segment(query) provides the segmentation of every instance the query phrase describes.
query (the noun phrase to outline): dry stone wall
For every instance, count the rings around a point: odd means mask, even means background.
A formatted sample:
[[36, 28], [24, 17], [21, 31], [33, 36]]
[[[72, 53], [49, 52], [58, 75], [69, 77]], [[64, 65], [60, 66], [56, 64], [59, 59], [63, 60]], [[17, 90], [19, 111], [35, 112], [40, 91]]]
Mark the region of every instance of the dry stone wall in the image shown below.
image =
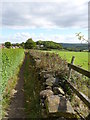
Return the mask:
[[[61, 76], [66, 75], [67, 75], [68, 71], [66, 64], [66, 62], [61, 60], [56, 54], [56, 58], [53, 58], [54, 55], [50, 55], [46, 53], [41, 54], [36, 52], [33, 53], [31, 50], [31, 55], [32, 55], [36, 65], [36, 69], [39, 70], [39, 77], [42, 83], [42, 91], [40, 93], [40, 102], [42, 106], [42, 110], [43, 108], [46, 112], [48, 116], [58, 117], [71, 118], [76, 118], [77, 116], [71, 105], [70, 101], [66, 98], [66, 95], [64, 91], [60, 85], [60, 81], [58, 77], [57, 77], [59, 72], [59, 76], [61, 73]], [[55, 65], [55, 60], [53, 64], [53, 59], [56, 59], [57, 57], [57, 60]], [[58, 60], [60, 63], [60, 64], [57, 62]], [[57, 66], [58, 63], [58, 68]]]

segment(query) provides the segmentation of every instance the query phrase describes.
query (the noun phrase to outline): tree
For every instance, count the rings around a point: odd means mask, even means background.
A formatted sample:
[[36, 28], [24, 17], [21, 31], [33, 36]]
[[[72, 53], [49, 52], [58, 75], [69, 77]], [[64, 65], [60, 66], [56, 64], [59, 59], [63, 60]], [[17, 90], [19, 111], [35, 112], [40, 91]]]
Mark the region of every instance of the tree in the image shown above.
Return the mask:
[[21, 45], [18, 43], [16, 43], [16, 46], [19, 47]]
[[43, 49], [62, 49], [62, 45], [58, 43], [51, 41], [42, 41], [40, 40], [36, 42], [38, 46], [39, 45], [43, 45], [44, 46]]
[[5, 42], [5, 46], [6, 48], [10, 48], [11, 46], [11, 42]]
[[23, 42], [19, 45], [23, 48], [25, 48], [25, 43]]
[[43, 41], [39, 40], [35, 43], [38, 45], [42, 45], [43, 43]]
[[25, 49], [32, 49], [36, 47], [36, 43], [31, 39], [33, 38], [31, 38], [27, 40], [25, 44]]

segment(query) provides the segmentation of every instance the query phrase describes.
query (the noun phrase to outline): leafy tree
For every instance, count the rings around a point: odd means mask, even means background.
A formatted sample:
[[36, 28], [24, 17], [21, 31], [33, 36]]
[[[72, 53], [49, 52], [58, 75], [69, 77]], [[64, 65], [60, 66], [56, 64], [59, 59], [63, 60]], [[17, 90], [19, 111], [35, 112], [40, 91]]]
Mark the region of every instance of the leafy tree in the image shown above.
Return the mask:
[[62, 45], [58, 43], [51, 41], [42, 41], [40, 40], [35, 43], [38, 45], [43, 45], [44, 46], [43, 49], [62, 49]]
[[21, 45], [18, 43], [16, 43], [16, 46], [19, 47]]
[[23, 42], [19, 45], [23, 48], [25, 48], [25, 43]]
[[43, 43], [43, 41], [39, 40], [35, 43], [38, 45], [42, 45]]
[[6, 48], [10, 48], [12, 46], [11, 43], [12, 42], [5, 42], [5, 46]]
[[15, 47], [16, 45], [17, 44], [13, 44], [11, 45]]
[[36, 43], [31, 39], [33, 38], [31, 38], [27, 40], [25, 44], [25, 49], [32, 49], [36, 47]]

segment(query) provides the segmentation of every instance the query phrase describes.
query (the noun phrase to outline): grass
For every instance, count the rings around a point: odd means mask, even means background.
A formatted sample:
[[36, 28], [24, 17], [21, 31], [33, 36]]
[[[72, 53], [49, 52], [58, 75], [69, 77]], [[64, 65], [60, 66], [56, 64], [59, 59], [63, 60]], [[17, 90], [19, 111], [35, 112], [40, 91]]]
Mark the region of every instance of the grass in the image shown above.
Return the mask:
[[[35, 69], [34, 65], [35, 65], [32, 59], [29, 54], [28, 54], [26, 59], [24, 73], [24, 78], [25, 82], [24, 86], [25, 100], [25, 109], [27, 117], [28, 118], [40, 118], [41, 116], [41, 110], [39, 98], [40, 86], [40, 84], [38, 80], [38, 75], [36, 70]], [[5, 49], [4, 51], [3, 49], [4, 59], [2, 59], [3, 62], [3, 66], [1, 67], [5, 66], [5, 67], [7, 66], [8, 68], [6, 72], [9, 73], [13, 71], [13, 74], [9, 76], [6, 77], [9, 79], [3, 79], [1, 80], [5, 82], [5, 85], [3, 93], [3, 99], [4, 100], [0, 101], [2, 106], [2, 111], [0, 110], [2, 117], [3, 117], [7, 114], [7, 110], [5, 110], [9, 107], [11, 96], [12, 98], [12, 91], [15, 87], [19, 78], [18, 77], [19, 72], [22, 64], [22, 59], [23, 61], [24, 55], [23, 57], [24, 50], [20, 49]], [[5, 73], [2, 70], [3, 74]], [[12, 69], [10, 68], [8, 67], [12, 67]], [[8, 74], [7, 74], [5, 75], [10, 75]], [[9, 61], [9, 65], [8, 63]], [[3, 69], [4, 71], [4, 68]]]
[[22, 65], [20, 65], [15, 72], [14, 76], [8, 80], [5, 90], [5, 92], [3, 94], [2, 107], [2, 117], [3, 117], [7, 114], [6, 110], [9, 106], [11, 97], [13, 96], [12, 91], [15, 87], [17, 83], [18, 79], [18, 74], [20, 70], [20, 66]]
[[[34, 59], [36, 59], [37, 63], [37, 68], [39, 68], [39, 70], [44, 71], [44, 70], [51, 71], [49, 70], [55, 71], [56, 75], [58, 76], [61, 84], [58, 84], [64, 89], [65, 93], [69, 94], [68, 95], [68, 98], [71, 102], [73, 106], [77, 111], [79, 110], [83, 115], [84, 116], [86, 117], [89, 113], [88, 107], [79, 99], [78, 98], [70, 88], [65, 82], [66, 81], [62, 78], [66, 78], [67, 72], [68, 74], [67, 67], [66, 68], [67, 64], [65, 66], [65, 61], [61, 60], [60, 58], [61, 54], [63, 56], [65, 54], [66, 54], [68, 59], [71, 61], [72, 55], [75, 55], [78, 59], [80, 63], [80, 60], [82, 60], [86, 59], [87, 61], [87, 54], [89, 53], [83, 52], [74, 52], [58, 51], [50, 51], [47, 53], [46, 52], [48, 51], [43, 52], [45, 51], [37, 51], [33, 50], [35, 51], [31, 51], [31, 53]], [[74, 71], [72, 71], [72, 75], [70, 80], [74, 86], [75, 88], [76, 86], [77, 90], [83, 93], [87, 96], [88, 96], [88, 91], [90, 83], [87, 78], [87, 77], [84, 76], [80, 74], [78, 74]], [[57, 54], [50, 54], [52, 53], [54, 52], [55, 53], [59, 53], [59, 57]], [[39, 59], [42, 62], [38, 62]], [[61, 58], [65, 59], [65, 55], [64, 57]], [[43, 73], [40, 75], [43, 76]], [[79, 62], [78, 64], [80, 64]], [[50, 53], [49, 52], [50, 52], [52, 52]], [[53, 72], [52, 73], [53, 75]]]
[[[58, 53], [60, 57], [70, 63], [73, 55], [74, 57], [75, 55], [75, 59], [74, 64], [87, 70], [89, 69], [90, 65], [90, 61], [88, 61], [89, 59], [88, 58], [90, 53], [86, 52], [75, 52], [65, 51], [53, 50], [49, 52], [51, 52]], [[89, 65], [89, 66], [88, 67], [88, 65]]]
[[6, 108], [8, 108], [8, 104], [9, 105], [12, 92], [12, 91], [16, 85], [18, 78], [18, 74], [20, 70], [20, 68], [24, 58], [24, 50], [22, 49], [2, 49], [2, 51], [0, 51], [1, 65], [0, 74], [1, 78], [0, 85], [0, 95], [1, 95], [0, 97], [3, 97], [3, 100], [0, 101], [1, 108], [2, 107], [0, 111], [2, 116], [4, 117], [6, 114]]
[[29, 118], [33, 118], [31, 119], [36, 118], [40, 118], [41, 116], [41, 108], [39, 99], [40, 87], [41, 87], [38, 79], [38, 75], [36, 69], [35, 71], [35, 67], [34, 64], [35, 66], [33, 59], [30, 57], [29, 52], [26, 56], [25, 68], [24, 73], [24, 78], [25, 86], [24, 84], [25, 99], [25, 107], [26, 117]]
[[[73, 55], [74, 57], [75, 55], [75, 59], [74, 64], [83, 68], [83, 69], [90, 70], [87, 68], [90, 68], [88, 64], [89, 62], [90, 64], [90, 61], [88, 61], [89, 59], [88, 58], [90, 53], [86, 52], [75, 52], [65, 51], [53, 50], [48, 52], [53, 53], [54, 51], [55, 54], [58, 53], [60, 57], [70, 63]], [[88, 87], [90, 84], [89, 79], [86, 77], [80, 74], [78, 76], [75, 72], [74, 74], [74, 70], [71, 76], [71, 81], [74, 86], [76, 86], [76, 88], [87, 96], [90, 96], [88, 95], [89, 93], [88, 89], [89, 91], [89, 87]], [[47, 52], [46, 50], [45, 52]]]
[[1, 54], [2, 64], [1, 62], [2, 67], [1, 65], [2, 71], [0, 73], [1, 77], [2, 75], [2, 80], [0, 85], [1, 85], [0, 89], [0, 93], [3, 93], [7, 84], [9, 79], [13, 76], [17, 68], [20, 64], [22, 61], [24, 57], [24, 49], [2, 49], [2, 52], [0, 54]]
[[[41, 85], [39, 80], [38, 79], [38, 75], [37, 70], [36, 70], [34, 61], [30, 55], [29, 56], [29, 52], [26, 56], [26, 59], [24, 71], [24, 78], [25, 84], [24, 84], [25, 102], [25, 109], [27, 118], [41, 118], [41, 108], [39, 98], [39, 94], [41, 89]], [[12, 75], [18, 76], [15, 74], [19, 72], [17, 71], [20, 70], [19, 66], [18, 66], [20, 63], [20, 61], [23, 57], [24, 50], [20, 50], [20, 52], [19, 53], [19, 49], [13, 50], [10, 54], [10, 50], [6, 49], [5, 51], [6, 53], [4, 55], [2, 60], [6, 62], [3, 62], [3, 66], [6, 66], [2, 68], [4, 69], [2, 70], [6, 70], [2, 73], [5, 75], [2, 80], [7, 83], [8, 84], [9, 84], [7, 88], [9, 89], [5, 89], [5, 90], [10, 92], [13, 87], [14, 87], [16, 83], [18, 78], [16, 77], [11, 77]], [[44, 54], [44, 55], [40, 53], [41, 64], [39, 66], [43, 69], [47, 68], [46, 69], [50, 68], [54, 70], [56, 65], [56, 68], [61, 67], [60, 72], [63, 71], [64, 76], [65, 75], [65, 71], [66, 69], [64, 65], [66, 65], [61, 61], [60, 63], [60, 57], [57, 56], [57, 54], [55, 58], [55, 54], [50, 55], [48, 54]], [[87, 67], [89, 66], [85, 64], [88, 64], [88, 53], [86, 52], [75, 52], [57, 51], [50, 51], [53, 52], [58, 53], [62, 58], [68, 60], [66, 61], [70, 62], [73, 55], [75, 56], [75, 60], [74, 64], [82, 66], [85, 69], [89, 68]], [[10, 101], [10, 96], [7, 96], [10, 94], [6, 94], [5, 98], [3, 102], [3, 105], [5, 105], [4, 110], [7, 106], [8, 108], [8, 104]], [[81, 88], [82, 90], [80, 79], [76, 77], [77, 81], [76, 81]], [[7, 72], [10, 73], [10, 71], [14, 71], [14, 74], [10, 74], [9, 78], [7, 75]], [[34, 54], [38, 57], [37, 58], [39, 57], [35, 50]], [[8, 81], [4, 81], [6, 76], [9, 79], [5, 79]], [[82, 84], [84, 84], [84, 81], [82, 81]], [[85, 93], [87, 91], [86, 89]], [[62, 65], [60, 64], [63, 63]], [[12, 70], [11, 68], [12, 66]], [[11, 87], [10, 85], [11, 83]], [[85, 83], [86, 85], [86, 82]]]

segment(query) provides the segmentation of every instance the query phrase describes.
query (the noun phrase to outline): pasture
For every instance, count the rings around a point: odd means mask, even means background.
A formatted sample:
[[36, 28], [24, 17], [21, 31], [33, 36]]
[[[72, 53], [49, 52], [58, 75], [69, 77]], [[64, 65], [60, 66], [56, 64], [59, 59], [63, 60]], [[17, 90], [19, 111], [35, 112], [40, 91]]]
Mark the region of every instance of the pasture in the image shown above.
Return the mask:
[[[76, 105], [77, 107], [77, 111], [80, 108], [80, 111], [84, 115], [85, 112], [85, 118], [88, 114], [88, 110], [87, 107], [83, 105], [83, 103], [79, 100], [77, 98], [71, 91], [69, 86], [65, 85], [65, 79], [63, 79], [68, 77], [68, 72], [67, 63], [63, 60], [64, 58], [67, 62], [71, 62], [72, 56], [75, 56], [75, 60], [74, 64], [77, 65], [81, 66], [85, 69], [88, 69], [88, 52], [74, 52], [62, 51], [56, 50], [48, 51], [50, 53], [44, 53], [47, 52], [47, 51], [35, 50], [31, 50], [17, 49], [2, 49], [2, 51], [0, 54], [1, 60], [1, 73], [2, 77], [1, 86], [0, 92], [3, 93], [4, 98], [2, 102], [3, 110], [2, 109], [3, 117], [7, 114], [7, 113], [6, 109], [10, 107], [8, 114], [10, 118], [13, 114], [13, 116], [20, 116], [20, 118], [26, 116], [26, 118], [33, 118], [44, 117], [44, 111], [42, 111], [42, 103], [44, 103], [39, 101], [41, 101], [40, 92], [42, 92], [42, 90], [46, 90], [45, 86], [49, 86], [54, 88], [54, 84], [52, 84], [51, 78], [55, 78], [52, 80], [54, 80], [58, 77], [60, 81], [58, 82], [57, 87], [58, 86], [62, 87], [65, 93], [67, 93], [68, 97], [70, 100], [72, 107], [76, 109]], [[72, 75], [71, 81], [73, 85], [77, 88], [77, 90], [83, 93], [87, 96], [88, 96], [88, 89], [89, 83], [87, 79], [87, 78], [73, 72]], [[50, 75], [50, 80], [48, 83], [48, 78], [46, 78], [46, 83], [42, 80], [44, 80], [44, 76], [43, 71], [47, 72], [48, 75]], [[45, 117], [49, 117], [46, 114], [45, 103], [44, 105], [45, 113]], [[22, 109], [21, 110], [21, 111], [14, 112], [18, 108]], [[14, 98], [12, 103], [11, 101], [11, 97], [12, 97]], [[54, 89], [51, 91], [55, 93]], [[83, 109], [79, 107], [82, 105]], [[56, 55], [57, 52], [60, 55]], [[50, 73], [50, 70], [52, 70], [52, 73]], [[23, 104], [19, 104], [20, 101]], [[51, 53], [55, 53], [56, 54], [51, 54]], [[13, 95], [17, 96], [13, 97]], [[62, 59], [60, 59], [61, 56]], [[22, 102], [25, 101], [24, 103]], [[25, 111], [22, 110], [24, 109]]]
[[58, 53], [60, 57], [70, 63], [73, 55], [74, 56], [75, 56], [74, 64], [78, 66], [83, 68], [84, 69], [89, 70], [90, 66], [89, 64], [90, 64], [89, 58], [90, 54], [89, 56], [90, 53], [86, 52], [79, 52], [65, 51], [53, 50], [49, 52], [51, 52]]

